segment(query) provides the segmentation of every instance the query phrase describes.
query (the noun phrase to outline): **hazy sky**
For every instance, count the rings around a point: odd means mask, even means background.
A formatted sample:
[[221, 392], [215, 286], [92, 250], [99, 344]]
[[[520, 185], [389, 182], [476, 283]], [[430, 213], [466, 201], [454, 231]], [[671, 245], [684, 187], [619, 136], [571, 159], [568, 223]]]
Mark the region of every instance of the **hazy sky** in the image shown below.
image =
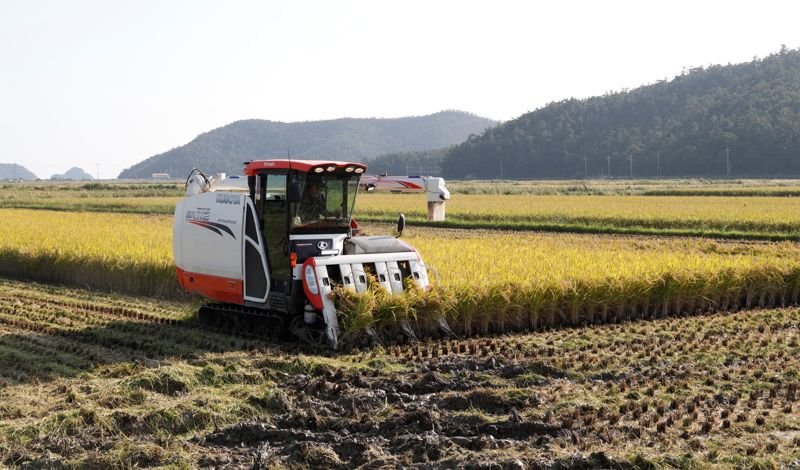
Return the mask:
[[559, 99], [591, 96], [673, 77], [684, 67], [741, 62], [777, 51], [782, 44], [800, 48], [800, 2], [627, 1], [595, 1], [323, 1], [74, 1], [0, 0], [0, 162], [18, 162], [43, 178], [77, 165], [94, 174], [99, 161], [101, 178], [116, 177], [122, 169], [152, 155], [186, 143], [200, 133], [240, 119], [257, 118], [285, 121], [315, 120], [342, 117], [394, 117], [426, 114], [445, 109], [459, 109], [504, 121]]

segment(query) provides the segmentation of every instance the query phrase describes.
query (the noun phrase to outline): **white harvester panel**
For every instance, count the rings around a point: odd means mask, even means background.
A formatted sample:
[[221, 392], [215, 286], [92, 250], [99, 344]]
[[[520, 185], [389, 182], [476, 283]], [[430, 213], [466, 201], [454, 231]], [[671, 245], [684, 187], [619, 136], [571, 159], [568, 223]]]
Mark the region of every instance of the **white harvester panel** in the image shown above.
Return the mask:
[[354, 263], [350, 265], [353, 276], [354, 283], [355, 289], [357, 293], [364, 293], [367, 289], [367, 281], [366, 274], [363, 267], [363, 264], [359, 263]]
[[426, 267], [421, 261], [414, 259], [409, 261], [411, 273], [414, 280], [418, 287], [422, 288], [426, 288], [430, 285]]
[[173, 232], [173, 249], [176, 266], [187, 272], [233, 279], [243, 279], [242, 254], [243, 221], [246, 195], [237, 193], [222, 193], [208, 192], [185, 198], [176, 204]]
[[387, 268], [386, 262], [379, 261], [374, 263], [375, 267], [375, 274], [380, 285], [386, 290], [391, 293], [393, 292], [392, 286], [389, 280], [389, 276]]
[[353, 270], [352, 265], [346, 264], [341, 264], [340, 269], [341, 281], [344, 286], [351, 289], [355, 287], [355, 282], [353, 278]]
[[388, 279], [390, 284], [392, 293], [402, 293], [404, 289], [401, 270], [400, 270], [396, 261], [388, 261], [386, 263]]

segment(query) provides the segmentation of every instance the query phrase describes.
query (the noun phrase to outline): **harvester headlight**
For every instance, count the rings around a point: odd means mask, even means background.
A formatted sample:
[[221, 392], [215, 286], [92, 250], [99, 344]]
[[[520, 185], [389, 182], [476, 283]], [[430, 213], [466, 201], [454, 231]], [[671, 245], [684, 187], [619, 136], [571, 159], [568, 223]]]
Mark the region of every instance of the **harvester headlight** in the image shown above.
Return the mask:
[[317, 173], [321, 173], [325, 170], [324, 169], [323, 167], [318, 167], [314, 169], [314, 172]]
[[318, 295], [319, 293], [315, 272], [313, 266], [309, 265], [306, 265], [304, 273], [306, 284], [310, 292], [314, 295]]
[[325, 169], [329, 172], [331, 172], [335, 171], [336, 167], [333, 165], [329, 166]]
[[345, 168], [345, 171], [349, 173], [354, 171], [355, 167], [350, 166]]
[[355, 173], [359, 173], [359, 174], [364, 172], [364, 169], [360, 167], [356, 167], [354, 171]]

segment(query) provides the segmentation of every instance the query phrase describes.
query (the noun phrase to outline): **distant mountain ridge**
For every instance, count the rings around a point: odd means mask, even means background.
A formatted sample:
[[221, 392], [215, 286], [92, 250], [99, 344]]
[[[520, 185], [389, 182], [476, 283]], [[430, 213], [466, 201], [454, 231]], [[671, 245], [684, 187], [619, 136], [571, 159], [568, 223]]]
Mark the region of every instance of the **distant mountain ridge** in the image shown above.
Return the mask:
[[672, 79], [626, 91], [585, 99], [569, 99], [553, 103], [472, 137], [448, 151], [441, 164], [444, 176], [452, 178], [547, 178], [687, 176], [716, 177], [775, 177], [800, 176], [800, 51], [783, 47], [780, 52], [742, 64], [694, 68]]
[[118, 178], [149, 178], [154, 173], [168, 173], [173, 177], [185, 176], [194, 166], [210, 174], [216, 172], [239, 173], [244, 160], [286, 157], [288, 151], [292, 158], [361, 161], [384, 154], [445, 148], [461, 142], [471, 135], [483, 132], [486, 128], [494, 126], [498, 122], [460, 111], [443, 111], [425, 116], [394, 118], [346, 118], [330, 120], [288, 123], [253, 119], [238, 121], [202, 134], [185, 145], [151, 157], [123, 171]]
[[437, 175], [441, 174], [441, 162], [448, 152], [448, 148], [435, 149], [409, 152], [392, 153], [381, 155], [363, 162], [368, 165], [368, 173], [373, 174], [404, 175]]
[[0, 163], [0, 179], [5, 180], [36, 180], [39, 178], [23, 166], [18, 164], [10, 163]]
[[63, 174], [53, 174], [50, 179], [53, 180], [73, 180], [77, 181], [82, 180], [94, 180], [93, 176], [88, 173], [82, 169], [77, 167], [73, 167]]

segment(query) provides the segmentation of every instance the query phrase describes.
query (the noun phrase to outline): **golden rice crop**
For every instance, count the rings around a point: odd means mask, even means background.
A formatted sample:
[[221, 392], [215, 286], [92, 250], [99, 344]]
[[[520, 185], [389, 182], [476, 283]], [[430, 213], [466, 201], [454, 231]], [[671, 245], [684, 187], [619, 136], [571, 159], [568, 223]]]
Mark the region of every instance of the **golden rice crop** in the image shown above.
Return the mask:
[[[789, 197], [660, 196], [614, 195], [457, 194], [447, 204], [447, 221], [444, 226], [468, 228], [512, 228], [570, 232], [640, 234], [660, 234], [743, 238], [800, 240], [800, 199]], [[0, 189], [0, 207], [131, 213], [171, 214], [179, 197], [166, 196], [138, 198], [133, 190], [115, 192], [105, 191], [66, 191], [58, 190], [9, 192]], [[414, 222], [425, 221], [427, 213], [426, 196], [419, 194], [383, 194], [360, 194], [357, 200], [356, 218], [367, 221], [393, 221], [402, 211]], [[761, 191], [761, 187], [724, 189], [728, 191]], [[717, 191], [717, 188], [696, 190], [678, 187], [677, 191]], [[769, 190], [794, 191], [793, 187], [782, 188], [768, 186]]]
[[0, 199], [0, 207], [36, 209], [55, 209], [65, 211], [119, 212], [128, 213], [161, 214], [172, 214], [176, 204], [180, 198], [164, 196], [156, 197], [117, 196], [97, 196], [90, 193], [78, 196], [72, 195], [68, 197], [61, 196], [41, 197], [16, 197]]
[[449, 180], [447, 186], [452, 194], [537, 194], [541, 195], [552, 194], [599, 195], [688, 195], [779, 196], [795, 196], [800, 194], [800, 185], [797, 180], [744, 179], [728, 180], [698, 179], [581, 179], [577, 180]]
[[[605, 321], [767, 305], [796, 303], [800, 294], [800, 248], [792, 243], [752, 243], [683, 238], [655, 238], [411, 228], [404, 238], [419, 249], [437, 288], [428, 293], [411, 293], [403, 298], [380, 296], [375, 299], [356, 299], [357, 309], [343, 308], [344, 324], [392, 326], [392, 319], [411, 318], [424, 330], [434, 328], [433, 318], [443, 314], [459, 332], [500, 331], [566, 324]], [[4, 223], [0, 228], [0, 272], [5, 275], [94, 287], [99, 289], [168, 297], [179, 296], [171, 255], [171, 217], [119, 214], [0, 209]]]
[[0, 225], [0, 274], [48, 282], [57, 282], [136, 294], [174, 297], [177, 293], [171, 249], [171, 217], [161, 216], [13, 209], [0, 209], [0, 216], [4, 223]]
[[[614, 195], [584, 196], [559, 195], [458, 195], [447, 202], [447, 217], [450, 222], [472, 224], [488, 227], [493, 225], [521, 226], [565, 226], [579, 230], [586, 227], [598, 229], [626, 228], [710, 230], [720, 232], [751, 232], [767, 234], [787, 234], [800, 235], [800, 199], [779, 197], [620, 196]], [[418, 220], [424, 220], [427, 215], [425, 196], [417, 194], [361, 194], [357, 200], [356, 217], [392, 219], [400, 212]]]
[[448, 293], [454, 306], [449, 313], [453, 317], [467, 321], [465, 330], [471, 329], [473, 319], [464, 316], [471, 310], [481, 319], [480, 325], [485, 331], [491, 324], [503, 330], [503, 322], [519, 327], [582, 322], [643, 316], [650, 317], [662, 314], [745, 307], [771, 302], [796, 302], [800, 287], [800, 249], [793, 243], [743, 245], [695, 239], [651, 239], [592, 236], [488, 233], [481, 236], [465, 236], [442, 244], [432, 237], [412, 236], [410, 240], [425, 256], [426, 262], [435, 268], [443, 291]]

